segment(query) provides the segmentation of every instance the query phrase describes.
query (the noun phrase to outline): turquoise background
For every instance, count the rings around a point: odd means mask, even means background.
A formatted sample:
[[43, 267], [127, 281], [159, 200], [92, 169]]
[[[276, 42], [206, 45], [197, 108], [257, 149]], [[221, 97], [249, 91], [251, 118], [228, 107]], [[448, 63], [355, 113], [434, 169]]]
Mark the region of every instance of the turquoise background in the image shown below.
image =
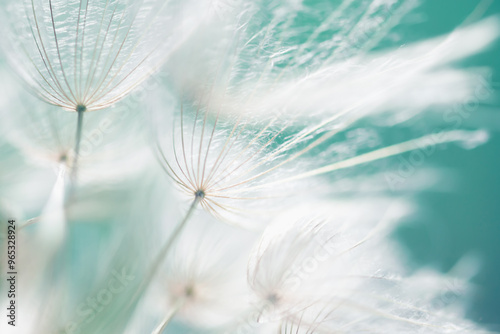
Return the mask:
[[[473, 150], [467, 151], [451, 147], [432, 156], [426, 163], [453, 168], [454, 172], [458, 173], [460, 181], [455, 191], [446, 193], [428, 191], [418, 195], [420, 207], [426, 213], [398, 230], [397, 236], [407, 246], [416, 265], [431, 265], [443, 271], [449, 270], [464, 255], [473, 254], [481, 258], [481, 269], [473, 280], [477, 289], [474, 297], [469, 306], [469, 318], [488, 325], [490, 330], [500, 331], [500, 163], [500, 43], [496, 42], [488, 51], [467, 60], [464, 66], [487, 66], [493, 69], [493, 78], [494, 100], [484, 104], [467, 120], [471, 124], [478, 124], [489, 130], [491, 137], [487, 143]], [[420, 38], [447, 33], [460, 24], [472, 11], [479, 1], [436, 0], [423, 2], [419, 10], [427, 16], [427, 21], [417, 25], [409, 34]], [[493, 1], [482, 17], [500, 14], [500, 1]]]

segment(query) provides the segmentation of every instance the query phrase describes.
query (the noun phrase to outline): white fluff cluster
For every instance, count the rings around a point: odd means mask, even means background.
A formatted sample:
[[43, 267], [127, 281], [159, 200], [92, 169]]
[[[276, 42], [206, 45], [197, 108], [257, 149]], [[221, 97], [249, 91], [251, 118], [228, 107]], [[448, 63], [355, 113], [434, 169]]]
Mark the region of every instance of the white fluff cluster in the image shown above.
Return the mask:
[[[0, 83], [0, 156], [0, 218], [14, 217], [19, 224], [18, 236], [24, 252], [19, 258], [20, 290], [19, 333], [117, 333], [279, 333], [284, 334], [365, 333], [482, 333], [480, 326], [466, 319], [464, 300], [469, 294], [476, 261], [465, 259], [446, 275], [430, 269], [411, 270], [391, 234], [406, 215], [419, 213], [411, 194], [430, 185], [441, 176], [434, 170], [416, 168], [439, 147], [454, 143], [470, 150], [489, 139], [485, 130], [460, 127], [441, 108], [476, 98], [488, 89], [488, 69], [464, 68], [456, 64], [487, 49], [499, 37], [499, 18], [478, 19], [475, 15], [447, 35], [405, 43], [403, 34], [397, 30], [411, 13], [419, 11], [417, 0], [268, 1], [66, 0], [10, 0], [0, 5], [2, 25], [5, 29], [0, 75], [14, 82], [5, 65], [12, 67], [34, 99], [17, 85]], [[416, 180], [413, 185], [392, 157], [412, 152], [409, 163]], [[427, 121], [424, 127], [412, 128], [407, 121], [419, 117]], [[385, 134], [402, 125], [403, 132], [394, 137]], [[1, 333], [11, 330], [2, 320]], [[2, 248], [6, 240], [2, 230], [0, 238]], [[410, 194], [402, 198], [398, 189]]]
[[[466, 285], [460, 278], [442, 275], [430, 270], [413, 273], [402, 271], [400, 251], [386, 236], [396, 222], [406, 210], [405, 205], [389, 200], [369, 200], [353, 203], [344, 201], [320, 204], [312, 208], [325, 219], [321, 220], [290, 222], [293, 217], [300, 217], [303, 210], [294, 210], [293, 214], [282, 217], [264, 233], [263, 237], [251, 256], [249, 264], [249, 284], [263, 306], [258, 321], [264, 323], [269, 322], [282, 333], [332, 333], [343, 332], [446, 333], [478, 330], [475, 325], [462, 319], [461, 310], [449, 306], [451, 298], [445, 297], [448, 293], [462, 295], [466, 293]], [[473, 263], [464, 265], [462, 274], [470, 273]]]
[[[345, 56], [342, 42], [313, 42], [323, 32], [336, 27], [336, 22], [327, 20], [313, 31], [309, 39], [293, 45], [294, 21], [301, 15], [312, 15], [304, 5], [296, 7], [273, 2], [260, 5], [247, 5], [234, 17], [210, 27], [205, 37], [209, 42], [189, 41], [167, 64], [173, 68], [174, 87], [181, 98], [174, 101], [159, 98], [151, 107], [158, 139], [158, 155], [165, 169], [182, 191], [191, 196], [203, 195], [200, 205], [219, 219], [234, 222], [250, 212], [254, 214], [260, 211], [267, 215], [273, 199], [287, 197], [297, 192], [295, 181], [363, 164], [423, 147], [452, 142], [473, 146], [485, 141], [488, 136], [483, 132], [451, 131], [417, 138], [385, 147], [380, 144], [368, 145], [363, 141], [349, 146], [349, 159], [333, 157], [329, 149], [335, 149], [346, 134], [362, 121], [375, 122], [382, 118], [386, 125], [394, 125], [432, 108], [456, 104], [475, 96], [477, 84], [483, 76], [478, 72], [460, 70], [453, 67], [453, 63], [485, 48], [497, 38], [498, 20], [490, 19], [455, 31], [448, 36], [370, 53], [360, 47], [355, 54]], [[372, 2], [365, 15], [376, 11], [389, 5], [385, 2]], [[176, 112], [173, 116], [162, 111], [161, 105], [174, 103]], [[409, 7], [396, 5], [392, 10], [396, 13]], [[307, 49], [310, 59], [299, 61]], [[352, 29], [364, 29], [363, 23], [359, 22]], [[185, 61], [185, 57], [193, 61], [195, 70]]]
[[89, 111], [103, 109], [112, 105], [125, 97], [159, 68], [167, 55], [175, 49], [191, 31], [185, 28], [186, 22], [182, 11], [193, 6], [189, 3], [183, 8], [167, 2], [151, 0], [137, 2], [124, 0], [93, 1], [89, 0], [55, 1], [26, 0], [9, 3], [6, 10], [12, 14], [5, 19], [12, 29], [15, 48], [11, 58], [24, 80], [40, 98], [51, 104], [74, 112], [82, 108]]

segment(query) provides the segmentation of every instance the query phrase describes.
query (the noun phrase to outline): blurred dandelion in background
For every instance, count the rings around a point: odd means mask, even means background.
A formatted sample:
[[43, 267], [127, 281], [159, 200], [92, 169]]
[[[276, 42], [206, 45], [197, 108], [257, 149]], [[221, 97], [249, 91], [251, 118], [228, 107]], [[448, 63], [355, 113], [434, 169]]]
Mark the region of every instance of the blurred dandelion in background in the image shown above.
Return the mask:
[[[496, 240], [497, 159], [498, 107], [497, 85], [500, 24], [498, 4], [492, 1], [458, 3], [404, 0], [246, 1], [71, 0], [25, 0], [2, 2], [0, 126], [0, 201], [2, 269], [2, 333], [360, 333], [487, 333], [499, 331]], [[8, 232], [12, 219], [16, 225], [15, 233]], [[15, 267], [14, 290], [10, 280]]]

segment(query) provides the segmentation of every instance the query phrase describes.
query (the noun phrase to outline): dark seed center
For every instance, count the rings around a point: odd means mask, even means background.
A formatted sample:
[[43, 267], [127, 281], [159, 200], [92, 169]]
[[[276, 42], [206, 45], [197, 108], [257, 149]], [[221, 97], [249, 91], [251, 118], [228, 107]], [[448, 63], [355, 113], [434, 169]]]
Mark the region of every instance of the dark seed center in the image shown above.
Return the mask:
[[79, 104], [76, 107], [76, 111], [79, 112], [85, 112], [87, 109], [85, 105]]
[[194, 294], [194, 287], [190, 285], [189, 285], [185, 287], [185, 291], [184, 291], [186, 296], [188, 297], [192, 297]]

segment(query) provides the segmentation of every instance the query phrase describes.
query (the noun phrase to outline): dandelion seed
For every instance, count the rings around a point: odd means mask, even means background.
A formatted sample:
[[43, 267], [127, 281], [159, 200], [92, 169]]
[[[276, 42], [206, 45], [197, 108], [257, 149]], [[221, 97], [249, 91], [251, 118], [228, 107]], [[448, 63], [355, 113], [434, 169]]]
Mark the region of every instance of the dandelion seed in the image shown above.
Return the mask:
[[[267, 308], [261, 310], [259, 321], [275, 323], [279, 333], [301, 333], [327, 333], [338, 332], [355, 333], [365, 331], [375, 332], [382, 331], [409, 333], [419, 332], [434, 333], [461, 332], [465, 330], [479, 330], [476, 326], [464, 319], [460, 312], [434, 303], [445, 291], [449, 291], [452, 282], [460, 282], [452, 277], [425, 270], [412, 274], [407, 274], [397, 255], [397, 249], [387, 240], [387, 234], [405, 211], [397, 203], [387, 204], [368, 200], [361, 203], [327, 203], [314, 206], [319, 217], [326, 212], [328, 216], [323, 221], [307, 223], [297, 223], [291, 228], [289, 217], [301, 217], [300, 210], [295, 210], [279, 220], [277, 226], [271, 226], [255, 249], [250, 259], [248, 276], [250, 286]], [[335, 211], [347, 204], [350, 214], [337, 215]], [[460, 294], [466, 293], [466, 284], [461, 282]], [[352, 210], [356, 205], [358, 212]]]
[[[217, 328], [231, 322], [247, 310], [247, 304], [243, 302], [249, 296], [245, 278], [245, 265], [251, 245], [257, 237], [254, 233], [227, 226], [215, 221], [206, 214], [194, 219], [177, 241], [171, 252], [166, 256], [165, 260], [149, 294], [145, 296], [144, 301], [147, 305], [155, 305], [161, 297], [161, 303], [163, 312], [158, 330], [164, 329], [174, 319], [195, 326], [202, 326], [206, 328]], [[242, 301], [235, 305], [235, 299]]]
[[[10, 8], [18, 15], [19, 22], [12, 24], [14, 29], [19, 33], [17, 46], [23, 51], [18, 62], [23, 77], [44, 101], [71, 111], [84, 112], [103, 109], [122, 99], [157, 69], [165, 55], [158, 56], [154, 53], [165, 46], [151, 41], [156, 35], [160, 24], [177, 24], [180, 20], [174, 23], [171, 14], [167, 17], [173, 21], [163, 22], [167, 5], [156, 1], [143, 1], [139, 2], [112, 0], [98, 2], [90, 0], [52, 1], [25, 0], [21, 3], [12, 4]], [[170, 43], [169, 47], [174, 47], [176, 43]]]
[[[74, 130], [72, 126], [74, 118], [71, 113], [61, 112], [51, 105], [40, 104], [36, 99], [13, 92], [6, 106], [9, 110], [19, 110], [15, 113], [6, 113], [3, 118], [2, 127], [7, 134], [6, 138], [12, 146], [22, 153], [31, 170], [39, 173], [38, 180], [31, 181], [27, 179], [29, 172], [23, 174], [25, 184], [30, 187], [29, 194], [34, 195], [36, 200], [28, 200], [34, 212], [40, 212], [40, 201], [48, 201], [47, 193], [51, 191], [47, 187], [52, 185], [39, 180], [54, 180], [64, 171], [65, 176], [62, 181], [66, 185], [62, 188], [65, 194], [61, 209], [69, 216], [77, 212], [79, 203], [68, 196], [69, 175], [74, 165]], [[134, 110], [117, 106], [111, 107], [105, 115], [91, 113], [87, 117], [86, 128], [82, 133], [80, 157], [78, 161], [80, 168], [79, 179], [79, 201], [90, 193], [95, 193], [108, 187], [117, 185], [143, 169], [152, 158], [148, 149], [144, 146], [144, 142], [136, 139], [143, 127], [137, 114]], [[30, 218], [30, 223], [39, 223], [41, 217]], [[21, 98], [23, 103], [16, 103]], [[139, 156], [142, 163], [137, 162]]]
[[[5, 19], [13, 33], [12, 44], [6, 46], [11, 62], [33, 93], [45, 102], [78, 113], [73, 169], [76, 170], [83, 123], [83, 115], [88, 112], [108, 108], [127, 96], [158, 69], [169, 55], [191, 30], [181, 28], [186, 17], [178, 14], [183, 10], [167, 2], [151, 0], [142, 1], [114, 0], [99, 1], [87, 0], [50, 0], [46, 1], [34, 0], [25, 0], [9, 4], [7, 9], [12, 15]], [[160, 31], [163, 36], [159, 38]]]
[[[79, 167], [79, 182], [81, 190], [89, 186], [114, 184], [137, 173], [150, 161], [149, 154], [142, 141], [132, 137], [140, 135], [143, 125], [139, 116], [134, 110], [120, 106], [109, 107], [108, 112], [104, 115], [91, 113], [87, 115], [86, 128], [82, 130], [78, 163]], [[61, 112], [52, 106], [46, 105], [38, 106], [37, 101], [31, 98], [25, 98], [22, 106], [14, 103], [9, 104], [9, 108], [18, 108], [20, 112], [5, 115], [4, 120], [5, 127], [10, 129], [8, 137], [9, 142], [23, 153], [27, 160], [34, 168], [52, 169], [56, 170], [62, 167], [69, 171], [73, 170], [75, 154], [74, 148], [75, 142], [73, 125], [74, 117], [71, 113]], [[140, 157], [143, 163], [139, 163], [136, 157]], [[133, 159], [137, 163], [132, 164], [129, 159]]]

